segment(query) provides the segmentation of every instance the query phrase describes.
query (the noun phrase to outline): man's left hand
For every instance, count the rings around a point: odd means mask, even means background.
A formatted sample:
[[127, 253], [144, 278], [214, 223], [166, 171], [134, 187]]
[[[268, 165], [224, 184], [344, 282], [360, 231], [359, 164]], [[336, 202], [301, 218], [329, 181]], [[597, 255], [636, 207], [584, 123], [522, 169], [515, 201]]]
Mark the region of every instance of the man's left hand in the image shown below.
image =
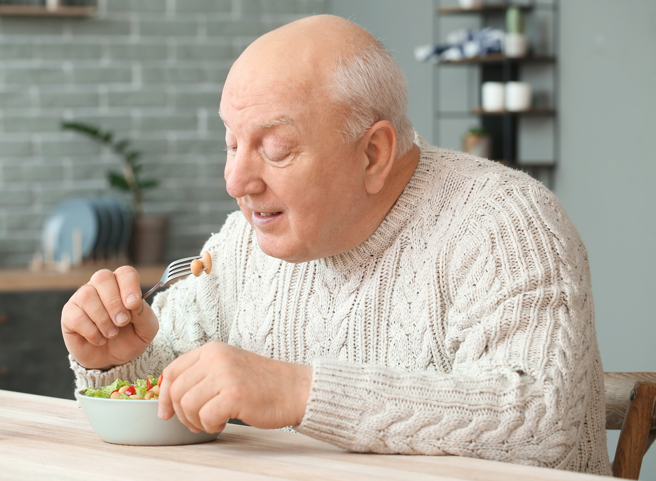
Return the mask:
[[159, 417], [166, 420], [176, 414], [182, 423], [195, 432], [202, 430], [211, 433], [223, 431], [229, 418], [235, 418], [255, 427], [268, 429], [299, 425], [304, 415], [312, 378], [312, 367], [303, 365], [273, 360], [221, 342], [210, 342], [179, 357], [165, 368], [159, 398]]

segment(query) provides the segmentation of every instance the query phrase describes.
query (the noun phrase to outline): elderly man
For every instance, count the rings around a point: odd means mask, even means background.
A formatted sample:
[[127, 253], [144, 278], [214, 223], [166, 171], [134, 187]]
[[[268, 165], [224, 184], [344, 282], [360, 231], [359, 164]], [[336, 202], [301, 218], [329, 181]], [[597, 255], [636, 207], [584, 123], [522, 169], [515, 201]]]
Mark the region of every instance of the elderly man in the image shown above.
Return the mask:
[[226, 126], [227, 161], [225, 175], [228, 190], [241, 207], [204, 246], [214, 259], [212, 274], [187, 278], [156, 297], [152, 308], [142, 301], [137, 271], [129, 267], [99, 272], [70, 299], [62, 313], [62, 330], [79, 386], [96, 386], [163, 372], [159, 415], [166, 420], [175, 413], [191, 430], [221, 431], [230, 417], [260, 428], [294, 427], [297, 431], [356, 452], [459, 455], [594, 473], [610, 473], [605, 443], [602, 369], [596, 339], [587, 255], [579, 236], [553, 195], [538, 182], [493, 162], [431, 146], [415, 134], [406, 115], [406, 89], [403, 74], [387, 51], [363, 29], [336, 17], [318, 16], [291, 23], [258, 39], [236, 61], [225, 84], [219, 112]]

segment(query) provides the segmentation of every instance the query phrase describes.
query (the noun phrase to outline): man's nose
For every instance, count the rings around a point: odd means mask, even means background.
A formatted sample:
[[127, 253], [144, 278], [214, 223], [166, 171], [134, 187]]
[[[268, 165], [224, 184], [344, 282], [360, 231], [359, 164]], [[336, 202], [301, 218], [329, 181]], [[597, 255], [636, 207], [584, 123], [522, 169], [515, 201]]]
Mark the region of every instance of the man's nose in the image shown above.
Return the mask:
[[228, 156], [224, 173], [224, 177], [226, 181], [226, 188], [229, 195], [235, 198], [239, 198], [264, 192], [266, 186], [261, 175], [261, 161], [256, 156], [246, 151], [238, 151], [234, 156]]

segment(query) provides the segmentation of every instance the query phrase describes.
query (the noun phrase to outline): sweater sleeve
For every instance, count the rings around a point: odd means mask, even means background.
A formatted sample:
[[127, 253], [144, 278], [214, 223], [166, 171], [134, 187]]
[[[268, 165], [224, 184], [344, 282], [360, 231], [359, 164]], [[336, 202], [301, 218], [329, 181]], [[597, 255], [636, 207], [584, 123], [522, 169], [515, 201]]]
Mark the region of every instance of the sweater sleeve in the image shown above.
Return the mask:
[[464, 456], [564, 469], [571, 465], [584, 427], [587, 403], [591, 402], [590, 373], [595, 369], [593, 312], [586, 252], [572, 224], [549, 192], [537, 185], [501, 188], [484, 198], [447, 253], [441, 253], [436, 261], [436, 275], [449, 303], [445, 320], [433, 319], [432, 333], [445, 332], [445, 338], [433, 341], [445, 344], [453, 362], [449, 371], [404, 372], [381, 366], [354, 364], [338, 360], [320, 359], [314, 362], [314, 375], [305, 417], [296, 430], [353, 451], [365, 452]]
[[230, 216], [219, 233], [212, 236], [206, 243], [201, 251], [209, 251], [213, 261], [211, 274], [202, 274], [198, 277], [189, 276], [156, 295], [152, 307], [159, 321], [159, 329], [155, 338], [141, 356], [127, 363], [106, 371], [84, 369], [69, 355], [71, 366], [76, 376], [77, 389], [88, 386], [95, 387], [109, 384], [117, 378], [133, 380], [162, 372], [165, 367], [177, 357], [206, 343], [213, 340], [227, 341], [230, 331], [232, 315], [237, 296], [237, 277], [223, 274], [239, 272], [238, 266], [239, 248], [243, 236], [248, 235], [246, 222], [240, 222], [243, 217], [239, 212]]

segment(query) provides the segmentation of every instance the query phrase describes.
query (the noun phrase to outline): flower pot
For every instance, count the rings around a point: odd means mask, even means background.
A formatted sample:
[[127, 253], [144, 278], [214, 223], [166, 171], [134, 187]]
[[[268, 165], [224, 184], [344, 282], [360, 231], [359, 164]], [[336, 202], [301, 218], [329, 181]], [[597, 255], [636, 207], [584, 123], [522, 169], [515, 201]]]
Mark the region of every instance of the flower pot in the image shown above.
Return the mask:
[[168, 227], [168, 218], [157, 216], [136, 216], [133, 221], [132, 237], [130, 243], [130, 257], [132, 262], [138, 265], [143, 265], [162, 264], [163, 260], [164, 250]]
[[517, 33], [506, 33], [504, 37], [504, 53], [507, 58], [516, 58], [525, 57], [528, 53], [529, 40], [525, 34]]
[[489, 159], [491, 154], [491, 140], [489, 135], [485, 134], [477, 134], [470, 132], [463, 137], [463, 150], [464, 152], [484, 158]]

